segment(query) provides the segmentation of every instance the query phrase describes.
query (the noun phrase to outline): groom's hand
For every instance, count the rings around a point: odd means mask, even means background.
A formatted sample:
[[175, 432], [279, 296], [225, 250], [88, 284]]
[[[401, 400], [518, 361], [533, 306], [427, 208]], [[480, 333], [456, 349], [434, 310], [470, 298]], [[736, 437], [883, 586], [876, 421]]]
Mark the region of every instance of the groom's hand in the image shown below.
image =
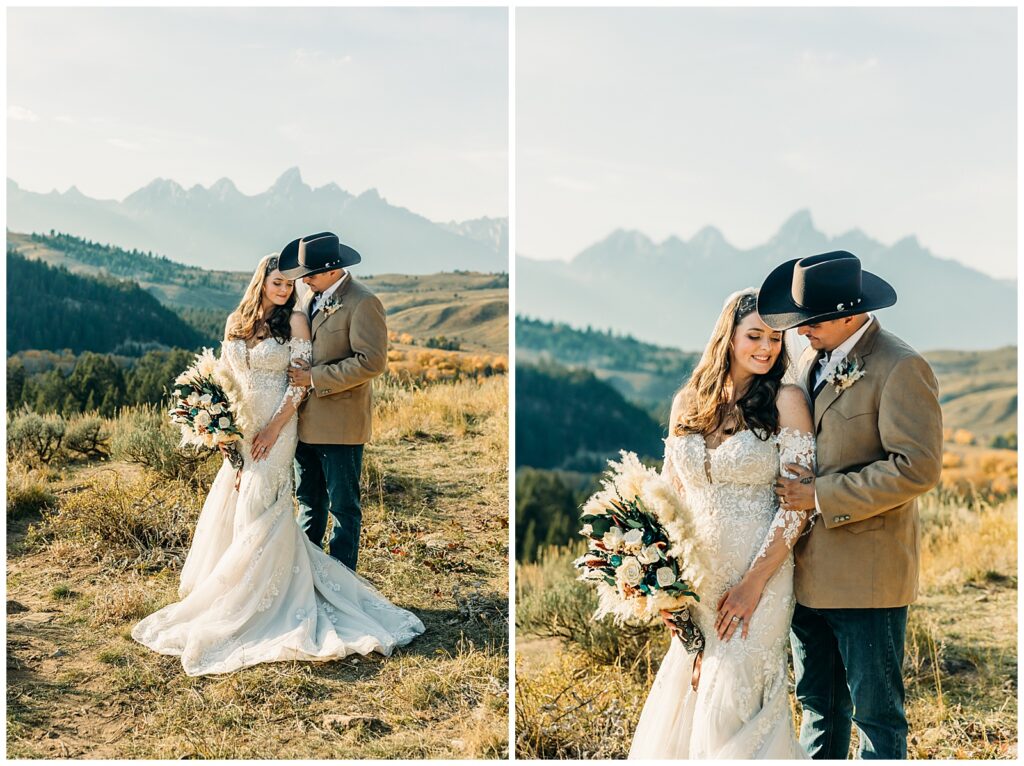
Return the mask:
[[778, 477], [774, 486], [775, 492], [779, 499], [781, 507], [786, 510], [798, 510], [803, 511], [815, 509], [815, 478], [813, 472], [806, 468], [797, 464], [786, 464], [784, 467], [787, 473], [791, 474], [796, 478]]
[[307, 387], [311, 387], [311, 372], [309, 366], [297, 366], [294, 362], [288, 370], [289, 385], [296, 386]]

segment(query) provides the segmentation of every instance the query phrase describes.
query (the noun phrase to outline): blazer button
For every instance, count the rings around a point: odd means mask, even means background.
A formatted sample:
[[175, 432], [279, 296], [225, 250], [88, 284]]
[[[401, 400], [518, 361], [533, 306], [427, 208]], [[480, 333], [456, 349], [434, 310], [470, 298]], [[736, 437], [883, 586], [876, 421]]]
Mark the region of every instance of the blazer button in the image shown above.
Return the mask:
[[835, 516], [833, 519], [834, 522], [839, 522], [845, 519], [842, 518], [844, 517], [839, 516]]

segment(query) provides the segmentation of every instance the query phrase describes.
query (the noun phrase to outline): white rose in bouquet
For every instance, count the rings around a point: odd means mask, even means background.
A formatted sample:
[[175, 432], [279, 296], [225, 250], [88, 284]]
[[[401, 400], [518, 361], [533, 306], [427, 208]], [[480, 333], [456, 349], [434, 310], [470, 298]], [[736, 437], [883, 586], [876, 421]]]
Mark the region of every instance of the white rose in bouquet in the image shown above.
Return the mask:
[[196, 425], [204, 428], [209, 426], [212, 421], [210, 414], [205, 410], [200, 410], [198, 414], [195, 417], [194, 421]]
[[616, 527], [613, 527], [603, 536], [602, 541], [608, 550], [616, 550], [624, 543], [624, 536], [620, 528]]
[[637, 555], [638, 560], [643, 564], [651, 564], [657, 562], [660, 558], [659, 550], [654, 544], [643, 548]]
[[213, 404], [208, 408], [210, 413], [214, 415], [219, 415], [225, 411], [224, 405], [218, 402]]
[[200, 401], [200, 397], [198, 393], [194, 391], [189, 394], [186, 401], [189, 405], [194, 406], [198, 405]]
[[657, 584], [663, 588], [670, 586], [676, 581], [676, 575], [672, 568], [665, 566], [667, 567], [660, 567], [656, 572]]
[[199, 402], [201, 405], [209, 407], [212, 403], [212, 394], [205, 394], [200, 397]]
[[218, 420], [218, 425], [221, 429], [225, 429], [229, 427], [231, 423], [230, 419], [222, 416]]
[[621, 582], [634, 587], [640, 584], [643, 578], [643, 569], [637, 558], [632, 556], [628, 556], [623, 559], [622, 563], [617, 569], [617, 577]]
[[626, 549], [634, 553], [639, 552], [642, 547], [643, 537], [643, 529], [632, 529], [625, 533], [623, 541]]

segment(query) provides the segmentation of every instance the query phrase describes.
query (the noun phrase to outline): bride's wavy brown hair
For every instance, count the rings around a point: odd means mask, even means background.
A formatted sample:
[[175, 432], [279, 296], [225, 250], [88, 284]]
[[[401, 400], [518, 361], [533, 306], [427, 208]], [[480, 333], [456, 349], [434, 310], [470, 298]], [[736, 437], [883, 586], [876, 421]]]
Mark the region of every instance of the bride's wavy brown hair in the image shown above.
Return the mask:
[[730, 415], [738, 421], [738, 430], [751, 428], [760, 439], [767, 439], [778, 431], [778, 415], [776, 399], [786, 369], [787, 357], [784, 334], [779, 356], [767, 374], [755, 376], [748, 389], [734, 406], [729, 406], [726, 392], [731, 361], [730, 345], [737, 327], [746, 317], [756, 311], [757, 293], [756, 289], [746, 289], [736, 293], [727, 300], [712, 332], [711, 337], [695, 370], [681, 390], [685, 395], [685, 409], [673, 429], [675, 436], [691, 433], [707, 435], [717, 430]]
[[296, 301], [296, 293], [294, 286], [287, 302], [280, 306], [275, 305], [270, 311], [267, 317], [262, 316], [263, 285], [268, 276], [278, 267], [279, 259], [278, 254], [270, 254], [261, 259], [238, 307], [229, 315], [226, 325], [226, 339], [249, 339], [254, 335], [258, 326], [265, 321], [269, 334], [281, 343], [287, 342], [291, 336], [290, 317]]

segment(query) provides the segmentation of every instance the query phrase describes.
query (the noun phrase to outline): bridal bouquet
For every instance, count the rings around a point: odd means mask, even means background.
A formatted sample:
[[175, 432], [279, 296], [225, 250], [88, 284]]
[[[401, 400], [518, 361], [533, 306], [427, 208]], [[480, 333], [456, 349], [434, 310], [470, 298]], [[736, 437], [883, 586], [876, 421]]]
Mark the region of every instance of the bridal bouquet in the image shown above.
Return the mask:
[[645, 621], [659, 616], [662, 610], [669, 612], [677, 634], [692, 653], [703, 648], [703, 635], [689, 617], [688, 604], [700, 599], [696, 590], [702, 576], [696, 562], [695, 545], [684, 504], [676, 491], [654, 471], [642, 465], [635, 454], [623, 451], [621, 462], [608, 461], [611, 467], [600, 491], [591, 496], [583, 506], [581, 534], [589, 540], [588, 552], [574, 562], [581, 580], [595, 584], [600, 602], [594, 618], [610, 615], [619, 623], [629, 620]]
[[180, 426], [182, 435], [181, 446], [217, 448], [223, 445], [227, 447], [229, 461], [234, 468], [241, 469], [244, 461], [235, 443], [244, 438], [238, 422], [231, 408], [231, 402], [222, 385], [217, 380], [218, 361], [210, 348], [204, 348], [202, 353], [197, 355], [195, 362], [175, 379], [173, 391], [174, 401], [169, 413], [171, 422]]

